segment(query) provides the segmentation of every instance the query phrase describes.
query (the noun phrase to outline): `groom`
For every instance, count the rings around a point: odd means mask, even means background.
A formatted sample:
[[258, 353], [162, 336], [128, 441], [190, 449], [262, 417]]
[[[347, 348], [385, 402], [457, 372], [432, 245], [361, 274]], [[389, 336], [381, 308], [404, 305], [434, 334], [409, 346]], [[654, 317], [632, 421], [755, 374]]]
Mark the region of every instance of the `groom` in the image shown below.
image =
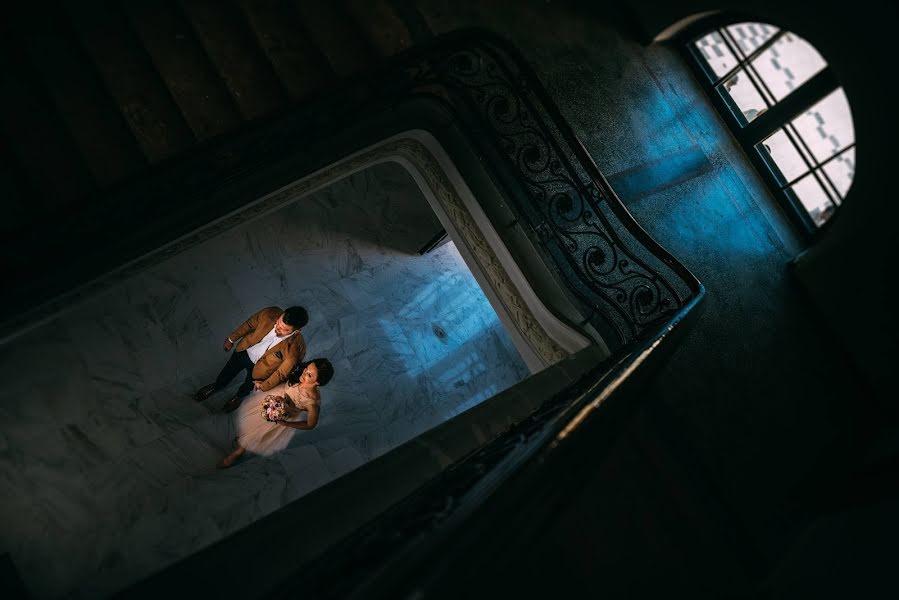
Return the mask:
[[203, 387], [193, 396], [196, 401], [203, 401], [229, 384], [238, 373], [246, 370], [246, 378], [235, 394], [223, 407], [223, 412], [231, 412], [237, 408], [244, 397], [254, 390], [267, 391], [285, 380], [295, 365], [303, 361], [306, 350], [306, 345], [300, 330], [308, 321], [308, 314], [304, 308], [295, 306], [282, 311], [279, 307], [267, 307], [253, 314], [227, 337], [223, 345], [224, 351], [228, 352], [236, 344], [236, 348], [214, 382]]

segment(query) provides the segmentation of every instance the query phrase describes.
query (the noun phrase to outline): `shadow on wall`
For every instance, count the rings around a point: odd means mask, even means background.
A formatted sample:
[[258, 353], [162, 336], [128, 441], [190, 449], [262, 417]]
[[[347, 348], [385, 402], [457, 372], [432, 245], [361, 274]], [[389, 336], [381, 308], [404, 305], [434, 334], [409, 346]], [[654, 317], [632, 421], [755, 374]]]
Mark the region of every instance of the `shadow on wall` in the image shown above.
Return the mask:
[[[442, 229], [442, 225], [404, 167], [392, 162], [370, 166], [360, 173], [349, 175], [291, 206], [288, 219], [302, 226], [308, 212], [316, 213], [315, 223], [322, 223], [323, 234], [336, 238], [352, 238], [362, 247], [375, 247], [395, 250], [405, 254], [414, 255]], [[367, 201], [373, 194], [375, 185], [379, 188], [376, 203]], [[409, 189], [414, 189], [416, 193], [410, 194]]]

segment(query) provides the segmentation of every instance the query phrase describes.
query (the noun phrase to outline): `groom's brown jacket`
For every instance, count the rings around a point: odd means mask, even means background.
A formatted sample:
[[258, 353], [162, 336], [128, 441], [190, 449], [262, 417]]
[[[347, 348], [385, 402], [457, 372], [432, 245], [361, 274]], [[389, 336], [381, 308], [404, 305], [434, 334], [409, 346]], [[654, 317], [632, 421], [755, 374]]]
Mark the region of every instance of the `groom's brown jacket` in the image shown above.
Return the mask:
[[[255, 364], [252, 373], [253, 379], [260, 382], [261, 391], [267, 391], [286, 380], [293, 367], [305, 358], [306, 344], [301, 332], [297, 331], [293, 335], [269, 348]], [[243, 351], [261, 341], [273, 328], [277, 319], [285, 312], [277, 307], [266, 307], [250, 316], [246, 321], [235, 329], [228, 337], [236, 343], [235, 352]]]

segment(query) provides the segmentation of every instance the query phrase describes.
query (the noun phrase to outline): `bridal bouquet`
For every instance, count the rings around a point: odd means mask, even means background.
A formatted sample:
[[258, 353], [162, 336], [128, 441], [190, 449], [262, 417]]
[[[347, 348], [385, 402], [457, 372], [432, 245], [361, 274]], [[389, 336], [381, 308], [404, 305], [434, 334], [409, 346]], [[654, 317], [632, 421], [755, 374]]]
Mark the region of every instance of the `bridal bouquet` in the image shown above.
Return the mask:
[[284, 398], [279, 396], [269, 395], [264, 400], [262, 404], [262, 416], [269, 421], [275, 421], [282, 420], [287, 416], [288, 406]]

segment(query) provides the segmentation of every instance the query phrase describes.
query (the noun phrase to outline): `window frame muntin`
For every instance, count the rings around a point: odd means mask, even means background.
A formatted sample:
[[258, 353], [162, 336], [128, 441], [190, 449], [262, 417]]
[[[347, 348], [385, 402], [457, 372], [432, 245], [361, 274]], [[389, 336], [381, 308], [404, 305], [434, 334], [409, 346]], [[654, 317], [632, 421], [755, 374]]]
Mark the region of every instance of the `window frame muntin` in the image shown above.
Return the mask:
[[[793, 31], [772, 22], [745, 15], [721, 13], [696, 22], [685, 28], [672, 40], [684, 56], [699, 84], [758, 173], [789, 219], [808, 244], [814, 243], [829, 227], [851, 187], [842, 196], [837, 192], [838, 202], [833, 202], [831, 190], [818, 179], [829, 199], [835, 206], [835, 213], [819, 227], [789, 185], [820, 170], [823, 175], [823, 165], [856, 145], [855, 139], [826, 160], [819, 163], [812, 153], [808, 153], [816, 166], [811, 167], [783, 187], [778, 181], [777, 175], [758, 147], [762, 142], [779, 129], [784, 129], [794, 119], [841, 86], [831, 68], [830, 63], [786, 96], [745, 124], [740, 121], [746, 119], [728, 93], [727, 98], [717, 89], [738, 70], [752, 68], [751, 61], [782, 36]], [[726, 27], [744, 22], [763, 23], [776, 27], [778, 31], [747, 56], [736, 43], [736, 52], [731, 46]], [[694, 42], [714, 31], [720, 35], [737, 61], [736, 65], [719, 78]], [[751, 81], [767, 105], [768, 99], [750, 76]], [[795, 147], [808, 166], [804, 151]]]

